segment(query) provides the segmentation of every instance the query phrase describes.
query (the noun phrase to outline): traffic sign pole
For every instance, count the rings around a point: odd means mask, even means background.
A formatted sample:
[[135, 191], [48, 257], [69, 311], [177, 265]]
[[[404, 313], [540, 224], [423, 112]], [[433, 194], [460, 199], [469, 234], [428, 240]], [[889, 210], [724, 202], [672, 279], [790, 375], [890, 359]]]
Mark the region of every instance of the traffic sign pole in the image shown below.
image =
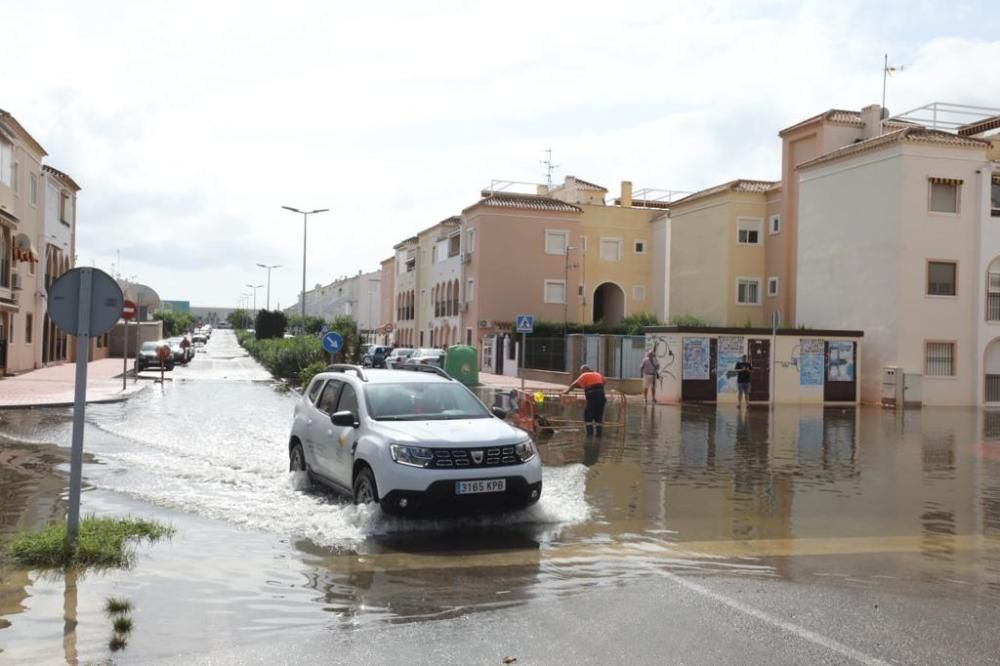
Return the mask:
[[128, 319], [124, 320], [124, 337], [122, 353], [123, 358], [122, 391], [127, 390], [127, 372], [128, 350]]
[[90, 334], [90, 323], [92, 287], [92, 271], [85, 269], [80, 276], [78, 314], [78, 334], [76, 340], [76, 362], [74, 408], [73, 418], [70, 481], [69, 508], [67, 531], [67, 545], [72, 548], [76, 546], [79, 528], [80, 501], [82, 478], [83, 438]]

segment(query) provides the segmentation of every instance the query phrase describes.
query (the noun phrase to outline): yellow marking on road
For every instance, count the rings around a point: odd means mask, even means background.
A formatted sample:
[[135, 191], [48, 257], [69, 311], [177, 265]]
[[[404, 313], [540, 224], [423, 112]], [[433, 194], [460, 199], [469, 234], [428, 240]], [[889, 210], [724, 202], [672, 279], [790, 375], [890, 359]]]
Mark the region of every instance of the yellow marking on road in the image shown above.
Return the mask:
[[974, 552], [990, 545], [1000, 548], [1000, 541], [986, 539], [980, 535], [957, 535], [944, 538], [935, 537], [932, 548], [923, 535], [884, 537], [852, 537], [714, 541], [668, 542], [639, 541], [604, 544], [576, 544], [547, 548], [448, 554], [391, 552], [375, 553], [344, 553], [322, 558], [334, 570], [357, 572], [372, 571], [417, 570], [553, 565], [606, 560], [649, 562], [653, 560], [728, 560], [742, 558], [872, 555], [879, 554], [937, 552], [943, 547], [955, 552]]

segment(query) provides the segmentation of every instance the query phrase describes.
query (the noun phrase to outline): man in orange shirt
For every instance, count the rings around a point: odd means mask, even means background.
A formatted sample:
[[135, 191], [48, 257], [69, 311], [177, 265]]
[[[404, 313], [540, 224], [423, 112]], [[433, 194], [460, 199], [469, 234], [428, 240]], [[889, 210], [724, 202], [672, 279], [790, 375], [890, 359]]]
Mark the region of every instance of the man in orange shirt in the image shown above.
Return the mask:
[[586, 402], [584, 418], [587, 435], [594, 434], [596, 425], [596, 433], [599, 437], [602, 433], [603, 416], [606, 403], [606, 398], [604, 390], [605, 378], [598, 372], [592, 370], [588, 365], [584, 364], [580, 369], [580, 374], [574, 382], [566, 389], [567, 394], [575, 388], [582, 388], [585, 394]]

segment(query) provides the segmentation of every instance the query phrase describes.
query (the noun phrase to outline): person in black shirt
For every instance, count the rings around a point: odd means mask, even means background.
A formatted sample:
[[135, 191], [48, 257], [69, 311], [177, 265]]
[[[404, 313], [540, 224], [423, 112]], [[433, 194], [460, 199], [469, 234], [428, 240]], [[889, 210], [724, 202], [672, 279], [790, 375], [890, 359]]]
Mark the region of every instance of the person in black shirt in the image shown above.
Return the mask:
[[743, 355], [740, 361], [735, 364], [734, 369], [737, 373], [738, 395], [738, 405], [742, 406], [745, 403], [748, 407], [751, 387], [751, 374], [753, 369], [747, 355]]

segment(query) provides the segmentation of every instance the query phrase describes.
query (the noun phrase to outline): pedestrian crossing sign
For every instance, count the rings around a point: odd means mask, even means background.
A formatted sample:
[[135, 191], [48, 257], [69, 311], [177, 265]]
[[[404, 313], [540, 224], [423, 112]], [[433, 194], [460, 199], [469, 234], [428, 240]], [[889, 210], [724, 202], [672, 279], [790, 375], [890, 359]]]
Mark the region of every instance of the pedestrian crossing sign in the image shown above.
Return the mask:
[[529, 334], [533, 332], [533, 315], [523, 314], [518, 314], [516, 317], [516, 332]]

